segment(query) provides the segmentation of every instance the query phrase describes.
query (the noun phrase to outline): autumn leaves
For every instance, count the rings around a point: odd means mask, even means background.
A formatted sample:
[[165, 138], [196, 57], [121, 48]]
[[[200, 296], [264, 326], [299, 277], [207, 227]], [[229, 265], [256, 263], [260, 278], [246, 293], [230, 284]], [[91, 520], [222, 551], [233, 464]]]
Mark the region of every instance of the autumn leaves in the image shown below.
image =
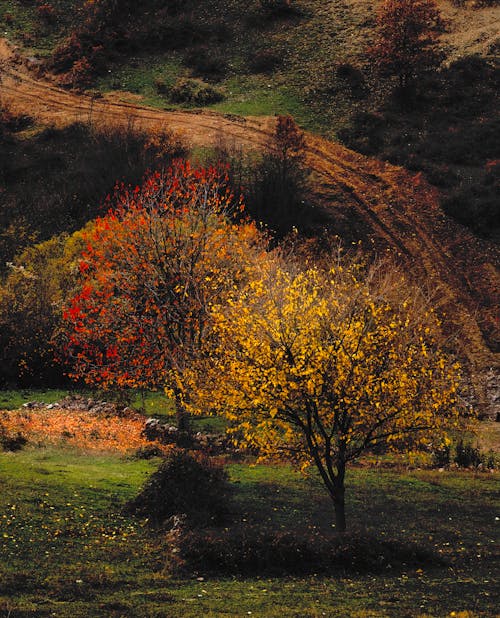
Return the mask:
[[184, 376], [186, 368], [198, 357], [210, 328], [212, 303], [220, 302], [248, 277], [248, 267], [263, 251], [263, 241], [254, 224], [245, 221], [237, 224], [233, 220], [241, 217], [241, 205], [231, 192], [226, 169], [222, 167], [192, 168], [188, 162], [177, 161], [167, 172], [150, 176], [141, 188], [130, 190], [122, 187], [117, 194], [115, 208], [97, 222], [89, 234], [81, 265], [81, 290], [71, 301], [64, 312], [68, 327], [67, 350], [74, 364], [73, 374], [91, 384], [122, 387], [165, 388], [175, 400], [179, 423], [185, 418], [183, 410], [187, 393]]
[[163, 388], [175, 402], [179, 424], [186, 423], [186, 414], [211, 411], [225, 416], [243, 444], [258, 448], [262, 456], [283, 454], [301, 464], [314, 463], [335, 506], [338, 530], [345, 529], [344, 484], [346, 466], [374, 444], [414, 449], [439, 440], [442, 430], [456, 421], [455, 395], [459, 368], [439, 349], [439, 324], [423, 296], [412, 289], [393, 268], [375, 268], [337, 257], [325, 267], [305, 265], [267, 247], [267, 237], [242, 216], [242, 204], [233, 197], [225, 167], [195, 168], [179, 160], [166, 173], [151, 175], [142, 187], [132, 190], [122, 187], [116, 195], [116, 206], [90, 230], [80, 266], [81, 288], [65, 309], [67, 349], [74, 363], [73, 375], [100, 386]]

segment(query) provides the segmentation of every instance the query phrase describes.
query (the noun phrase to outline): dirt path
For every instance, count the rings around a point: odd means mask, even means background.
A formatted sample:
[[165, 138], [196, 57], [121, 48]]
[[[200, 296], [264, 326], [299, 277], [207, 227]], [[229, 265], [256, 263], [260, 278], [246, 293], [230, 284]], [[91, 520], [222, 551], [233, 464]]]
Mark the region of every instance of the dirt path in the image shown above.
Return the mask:
[[[443, 214], [439, 206], [437, 193], [422, 180], [400, 168], [362, 156], [339, 145], [312, 135], [307, 135], [307, 160], [315, 181], [312, 198], [328, 215], [330, 231], [342, 234], [347, 230], [367, 246], [373, 245], [380, 254], [387, 248], [396, 252], [400, 261], [415, 278], [425, 282], [431, 289], [439, 287], [442, 309], [446, 312], [449, 331], [458, 330], [466, 354], [476, 375], [477, 390], [485, 390], [482, 378], [490, 367], [498, 367], [498, 360], [491, 350], [499, 345], [498, 329], [499, 247], [477, 238]], [[179, 134], [189, 146], [209, 146], [222, 141], [229, 146], [261, 149], [267, 142], [274, 128], [274, 118], [244, 118], [208, 112], [164, 111], [118, 100], [116, 93], [100, 98], [63, 90], [46, 81], [37, 78], [27, 69], [26, 62], [5, 40], [0, 39], [1, 96], [16, 111], [36, 116], [43, 122], [63, 125], [76, 121], [110, 124], [131, 124], [149, 130], [167, 128]]]
[[475, 6], [479, 3], [472, 2], [461, 4], [447, 0], [440, 0], [438, 4], [443, 16], [451, 25], [443, 35], [441, 40], [445, 45], [449, 54], [449, 60], [455, 60], [461, 57], [476, 54], [484, 56], [494, 53], [495, 48], [500, 42], [500, 6]]

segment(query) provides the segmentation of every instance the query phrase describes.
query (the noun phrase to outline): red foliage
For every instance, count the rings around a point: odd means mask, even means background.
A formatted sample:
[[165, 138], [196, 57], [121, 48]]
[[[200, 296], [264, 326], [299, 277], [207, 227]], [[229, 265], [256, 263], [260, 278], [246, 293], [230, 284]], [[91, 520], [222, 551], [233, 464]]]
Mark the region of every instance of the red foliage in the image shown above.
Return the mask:
[[384, 75], [397, 77], [401, 87], [405, 87], [418, 75], [438, 65], [442, 59], [442, 53], [437, 43], [437, 38], [444, 26], [444, 22], [434, 0], [385, 0], [381, 6], [377, 20], [378, 30], [376, 44], [368, 51], [379, 71]]
[[252, 224], [236, 225], [227, 217], [243, 207], [234, 198], [229, 187], [227, 169], [219, 167], [193, 169], [188, 162], [178, 161], [167, 172], [150, 174], [142, 187], [117, 186], [114, 198], [115, 203], [106, 216], [98, 219], [87, 239], [80, 266], [82, 287], [64, 310], [67, 332], [67, 350], [74, 363], [73, 376], [101, 386], [160, 387], [168, 386], [175, 394], [182, 389], [183, 366], [198, 353], [208, 327], [210, 305], [241, 277], [258, 234]]

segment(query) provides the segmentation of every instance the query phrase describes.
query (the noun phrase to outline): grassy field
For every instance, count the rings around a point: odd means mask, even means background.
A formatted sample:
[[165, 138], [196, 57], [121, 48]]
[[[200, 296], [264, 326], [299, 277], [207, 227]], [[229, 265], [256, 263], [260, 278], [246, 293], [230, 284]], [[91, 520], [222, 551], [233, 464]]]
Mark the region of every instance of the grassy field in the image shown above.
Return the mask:
[[[157, 462], [58, 450], [29, 450], [0, 454], [0, 556], [0, 615], [14, 617], [43, 616], [77, 617], [100, 616], [160, 617], [239, 616], [306, 616], [395, 617], [460, 615], [464, 617], [495, 615], [494, 542], [498, 527], [498, 474], [487, 473], [422, 471], [403, 472], [357, 467], [348, 477], [348, 514], [353, 538], [359, 534], [416, 545], [444, 561], [442, 566], [382, 568], [379, 572], [357, 573], [347, 568], [343, 574], [298, 576], [222, 577], [200, 572], [181, 578], [167, 575], [162, 533], [152, 533], [143, 522], [123, 514], [122, 505], [135, 494]], [[236, 492], [232, 526], [255, 526], [274, 531], [291, 531], [299, 537], [314, 526], [325, 535], [331, 532], [331, 505], [315, 478], [305, 479], [289, 468], [233, 464], [228, 467]]]
[[[336, 81], [335, 68], [338, 63], [349, 62], [359, 54], [363, 55], [373, 22], [373, 6], [355, 3], [348, 7], [340, 0], [333, 0], [326, 5], [318, 0], [302, 0], [295, 2], [292, 13], [281, 15], [267, 14], [257, 1], [249, 3], [238, 0], [208, 0], [181, 14], [178, 29], [187, 29], [187, 40], [154, 43], [153, 36], [125, 55], [117, 56], [94, 82], [92, 86], [102, 91], [119, 90], [141, 96], [144, 103], [160, 107], [179, 107], [168, 97], [168, 92], [178, 78], [199, 77], [222, 93], [224, 101], [207, 106], [222, 112], [250, 115], [292, 114], [303, 127], [332, 135], [345, 124], [345, 115], [354, 107], [367, 105], [351, 96], [348, 84]], [[0, 8], [0, 21], [6, 34], [40, 57], [47, 57], [80, 21], [82, 1], [78, 0], [54, 0], [55, 17], [50, 23], [41, 19], [35, 7], [18, 0], [5, 0]], [[155, 85], [158, 80], [164, 83], [166, 92], [160, 93]], [[166, 26], [176, 28], [175, 16]], [[194, 103], [187, 103], [183, 107], [200, 107]]]
[[37, 3], [18, 0], [3, 0], [0, 4], [0, 20], [2, 36], [6, 36], [20, 43], [35, 54], [44, 57], [49, 55], [60, 40], [66, 36], [68, 31], [77, 20], [77, 9], [81, 4], [80, 0], [51, 0], [50, 4], [54, 10], [54, 19], [48, 20], [41, 19], [37, 11]]

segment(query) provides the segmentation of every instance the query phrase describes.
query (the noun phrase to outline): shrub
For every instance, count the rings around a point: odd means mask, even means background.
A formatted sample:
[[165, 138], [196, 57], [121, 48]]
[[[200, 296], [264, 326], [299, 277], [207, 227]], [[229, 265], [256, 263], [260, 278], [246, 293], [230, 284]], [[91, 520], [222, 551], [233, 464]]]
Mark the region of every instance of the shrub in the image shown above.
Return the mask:
[[15, 452], [20, 450], [27, 444], [28, 440], [19, 432], [15, 433], [9, 432], [0, 423], [0, 446], [2, 450], [7, 451]]
[[454, 460], [459, 467], [468, 468], [477, 468], [485, 463], [479, 447], [475, 447], [469, 443], [465, 443], [461, 438], [457, 445]]
[[157, 457], [161, 457], [164, 455], [164, 451], [160, 447], [156, 445], [148, 445], [146, 446], [142, 446], [138, 448], [132, 456], [132, 459], [144, 460], [148, 460]]
[[170, 100], [175, 103], [185, 103], [197, 105], [209, 105], [221, 101], [224, 97], [220, 91], [206, 84], [200, 80], [180, 78], [170, 90]]
[[78, 60], [74, 63], [70, 73], [70, 77], [72, 85], [81, 86], [88, 86], [91, 82], [92, 77], [94, 69], [88, 58], [84, 56]]
[[365, 97], [368, 92], [366, 81], [362, 71], [348, 62], [344, 62], [337, 65], [334, 70], [334, 78], [337, 82], [346, 87], [353, 97], [359, 99]]
[[291, 0], [260, 0], [259, 4], [262, 10], [266, 14], [276, 16], [285, 16], [295, 12], [291, 4]]
[[280, 54], [276, 53], [276, 51], [272, 49], [262, 49], [257, 51], [249, 58], [249, 66], [251, 71], [255, 73], [270, 73], [276, 69], [282, 62], [282, 58]]
[[168, 535], [167, 560], [166, 569], [171, 573], [215, 573], [234, 576], [277, 575], [298, 575], [326, 573], [355, 573], [378, 572], [403, 566], [412, 567], [440, 563], [439, 559], [428, 552], [417, 547], [390, 540], [382, 540], [360, 536], [326, 537], [319, 533], [298, 534], [289, 532], [275, 532], [254, 527], [239, 527], [229, 529], [204, 531], [175, 529]]
[[41, 3], [43, 4], [38, 4], [37, 9], [37, 13], [39, 17], [49, 23], [53, 23], [56, 18], [56, 13], [54, 7], [50, 4], [45, 4]]
[[432, 454], [432, 465], [435, 467], [441, 468], [449, 466], [451, 458], [451, 450], [449, 445], [444, 444], [439, 448], [435, 450]]
[[294, 226], [302, 231], [313, 225], [313, 211], [305, 206], [307, 183], [307, 172], [304, 165], [305, 149], [305, 139], [302, 132], [290, 116], [278, 116], [274, 135], [270, 139], [265, 154], [258, 166], [253, 171], [253, 176], [247, 184], [246, 193], [246, 202], [247, 210], [254, 219], [266, 223], [278, 237], [284, 237]]
[[223, 77], [227, 70], [227, 64], [225, 59], [221, 54], [209, 47], [204, 46], [200, 46], [192, 49], [185, 58], [185, 62], [192, 70], [195, 76], [203, 77], [218, 81]]
[[55, 49], [51, 56], [50, 67], [57, 73], [63, 73], [69, 70], [73, 65], [81, 56], [83, 52], [83, 46], [76, 32], [73, 32], [69, 37], [61, 42]]
[[163, 95], [168, 95], [170, 88], [168, 84], [163, 78], [159, 77], [154, 79], [154, 85], [156, 90], [158, 94]]
[[139, 495], [126, 505], [127, 511], [148, 518], [153, 525], [163, 525], [170, 517], [181, 514], [185, 515], [187, 525], [201, 526], [219, 524], [227, 518], [231, 491], [226, 472], [221, 467], [205, 456], [174, 448], [167, 456], [158, 469], [146, 483]]

